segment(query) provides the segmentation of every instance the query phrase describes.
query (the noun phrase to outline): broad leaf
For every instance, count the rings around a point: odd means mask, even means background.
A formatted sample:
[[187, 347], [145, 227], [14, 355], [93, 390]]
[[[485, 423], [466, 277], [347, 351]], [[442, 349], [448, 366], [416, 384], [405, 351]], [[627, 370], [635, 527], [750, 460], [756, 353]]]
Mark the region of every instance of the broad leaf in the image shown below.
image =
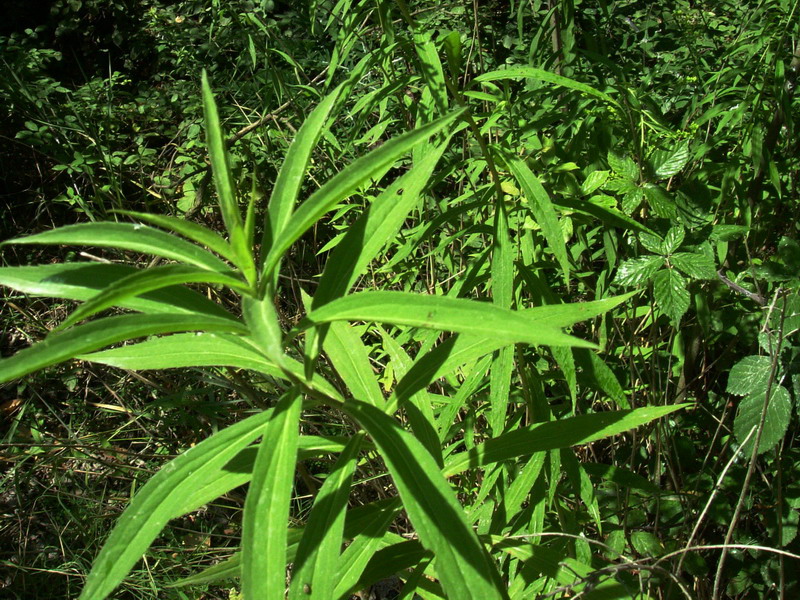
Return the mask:
[[[777, 384], [773, 386], [766, 412], [763, 429], [759, 443], [758, 454], [763, 453], [773, 448], [783, 439], [791, 419], [792, 403], [789, 393], [783, 386]], [[742, 444], [752, 429], [757, 428], [743, 447], [744, 456], [749, 457], [754, 445], [758, 427], [760, 423], [766, 395], [766, 389], [761, 394], [754, 393], [743, 398], [740, 402], [734, 422], [734, 433], [737, 439]]]
[[657, 273], [653, 278], [653, 286], [654, 296], [656, 304], [662, 311], [668, 315], [673, 323], [678, 323], [689, 307], [690, 297], [687, 287], [687, 280], [674, 269], [665, 269]]
[[652, 278], [655, 274], [664, 265], [665, 261], [663, 257], [655, 255], [647, 256], [625, 260], [619, 267], [616, 275], [614, 281], [620, 285], [632, 287], [640, 287]]
[[694, 279], [716, 279], [717, 275], [716, 268], [713, 259], [699, 251], [694, 253], [684, 252], [673, 254], [669, 259], [672, 264], [681, 271]]
[[639, 179], [639, 170], [635, 162], [628, 156], [621, 156], [610, 150], [607, 154], [607, 160], [614, 173], [630, 181], [634, 182]]
[[682, 142], [677, 145], [670, 151], [657, 150], [650, 159], [655, 176], [659, 179], [665, 179], [673, 176], [679, 173], [687, 163], [690, 157], [689, 152], [688, 143]]
[[772, 359], [767, 356], [762, 356], [752, 355], [742, 359], [732, 367], [728, 378], [727, 389], [727, 393], [743, 396], [754, 394], [766, 394], [768, 383], [772, 368]]
[[685, 231], [683, 227], [679, 226], [673, 226], [668, 231], [664, 238], [661, 254], [670, 255], [676, 252], [683, 242], [685, 237]]

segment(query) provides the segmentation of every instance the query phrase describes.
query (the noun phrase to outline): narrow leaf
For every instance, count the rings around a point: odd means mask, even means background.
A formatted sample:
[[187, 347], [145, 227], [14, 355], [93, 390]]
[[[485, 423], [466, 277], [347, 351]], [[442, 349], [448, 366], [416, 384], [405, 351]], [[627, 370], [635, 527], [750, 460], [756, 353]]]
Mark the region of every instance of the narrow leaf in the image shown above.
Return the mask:
[[343, 407], [370, 435], [379, 449], [396, 484], [406, 510], [424, 546], [434, 552], [437, 572], [446, 591], [452, 598], [484, 600], [505, 597], [504, 588], [495, 566], [465, 519], [462, 509], [431, 455], [412, 435], [402, 429], [392, 418], [368, 404], [352, 401]]
[[144, 336], [199, 330], [245, 333], [244, 327], [239, 323], [226, 319], [204, 315], [168, 314], [156, 314], [144, 319], [138, 315], [126, 315], [106, 318], [75, 327], [66, 331], [49, 335], [46, 339], [18, 352], [13, 356], [0, 361], [0, 381], [7, 381], [15, 379], [44, 368], [121, 341]]
[[[44, 265], [0, 268], [0, 284], [30, 295], [61, 298], [82, 301], [88, 300], [115, 282], [135, 273], [137, 269], [132, 266], [100, 263], [78, 262]], [[147, 313], [202, 313], [234, 320], [236, 319], [221, 307], [193, 290], [182, 287], [169, 287], [142, 294], [141, 296], [120, 298], [118, 306]]]
[[121, 304], [125, 299], [145, 293], [167, 287], [190, 283], [222, 284], [244, 292], [250, 291], [246, 283], [232, 276], [187, 265], [169, 265], [160, 267], [138, 270], [110, 285], [96, 295], [85, 302], [69, 315], [67, 319], [59, 325], [59, 329], [64, 329], [105, 309]]
[[244, 229], [238, 204], [235, 186], [231, 172], [229, 156], [216, 105], [209, 83], [205, 69], [202, 74], [202, 91], [207, 145], [221, 212], [226, 229], [229, 235], [231, 246], [237, 258], [237, 264], [243, 265], [243, 273], [251, 284], [255, 282], [255, 266], [251, 249], [247, 244], [247, 236]]
[[358, 453], [363, 439], [363, 434], [357, 434], [350, 441], [341, 454], [316, 497], [294, 560], [289, 600], [306, 597], [309, 589], [311, 597], [315, 600], [330, 600], [334, 598], [335, 579], [340, 555], [347, 505]]
[[182, 504], [184, 496], [192, 491], [209, 473], [213, 474], [262, 433], [263, 428], [270, 416], [269, 411], [250, 417], [211, 436], [168, 463], [141, 488], [119, 519], [96, 559], [80, 596], [81, 600], [101, 600], [111, 593], [140, 558], [169, 520], [183, 513], [176, 509]]
[[513, 175], [521, 185], [524, 191], [528, 206], [533, 214], [549, 246], [560, 266], [566, 285], [569, 286], [569, 279], [570, 265], [564, 237], [554, 206], [548, 194], [538, 179], [523, 161], [505, 152], [506, 162]]
[[123, 223], [108, 223], [102, 222], [71, 225], [22, 238], [16, 238], [2, 243], [7, 244], [83, 245], [97, 247], [109, 247], [155, 255], [215, 271], [226, 272], [231, 268], [211, 253], [196, 245], [168, 233], [144, 225]]
[[416, 145], [443, 129], [461, 114], [464, 110], [458, 110], [420, 128], [397, 137], [385, 143], [365, 156], [358, 159], [328, 181], [300, 206], [279, 234], [269, 252], [264, 265], [264, 275], [269, 277], [282, 256], [295, 241], [320, 218], [338, 203], [353, 193], [371, 178], [384, 170]]
[[469, 469], [488, 465], [500, 461], [533, 454], [542, 451], [559, 449], [584, 444], [630, 430], [688, 406], [686, 403], [672, 406], [648, 407], [625, 411], [618, 411], [583, 415], [521, 428], [486, 441], [470, 450], [453, 456], [446, 462], [444, 474], [448, 477]]
[[302, 401], [294, 388], [287, 392], [275, 408], [265, 429], [254, 467], [252, 479], [245, 503], [243, 520], [241, 574], [242, 594], [247, 598], [284, 600], [286, 585], [287, 528], [297, 452], [299, 419]]
[[522, 66], [512, 66], [505, 69], [488, 72], [475, 77], [474, 81], [478, 82], [491, 81], [496, 81], [506, 79], [515, 79], [528, 78], [535, 79], [563, 87], [576, 90], [598, 98], [612, 105], [617, 105], [616, 101], [609, 95], [583, 83], [537, 68]]
[[[300, 327], [338, 320], [351, 320], [370, 321], [471, 334], [505, 341], [506, 344], [525, 343], [536, 345], [556, 345], [594, 347], [591, 343], [569, 336], [561, 332], [558, 318], [551, 319], [554, 323], [548, 322], [547, 314], [540, 316], [534, 312], [547, 307], [522, 312], [504, 309], [488, 303], [455, 298], [386, 291], [382, 292], [360, 292], [333, 301], [309, 313]], [[565, 305], [558, 312], [562, 318], [571, 312], [579, 320], [580, 305]]]

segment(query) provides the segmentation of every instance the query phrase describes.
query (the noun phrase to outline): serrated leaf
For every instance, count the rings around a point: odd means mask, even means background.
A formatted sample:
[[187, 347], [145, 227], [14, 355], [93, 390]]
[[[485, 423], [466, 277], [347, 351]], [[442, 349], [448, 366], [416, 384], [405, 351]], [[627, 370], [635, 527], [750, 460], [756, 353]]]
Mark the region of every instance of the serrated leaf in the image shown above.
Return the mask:
[[772, 361], [770, 357], [766, 356], [751, 355], [742, 359], [732, 367], [728, 377], [727, 389], [727, 393], [743, 396], [759, 393], [765, 394], [772, 367]]
[[695, 279], [716, 279], [717, 275], [716, 268], [713, 259], [700, 251], [694, 253], [684, 252], [673, 254], [669, 260], [674, 266], [687, 275]]
[[631, 533], [631, 543], [636, 552], [643, 557], [653, 558], [660, 556], [664, 553], [664, 549], [658, 537], [649, 532], [643, 531], [636, 531]]
[[687, 287], [687, 281], [675, 269], [666, 269], [656, 273], [653, 279], [653, 287], [655, 300], [657, 305], [662, 311], [668, 315], [673, 323], [678, 323], [689, 307], [690, 296]]
[[622, 263], [618, 270], [614, 281], [620, 285], [637, 287], [642, 285], [654, 276], [664, 264], [664, 258], [660, 256], [652, 255], [627, 260]]
[[[778, 385], [773, 387], [766, 414], [758, 449], [759, 454], [769, 450], [776, 446], [786, 433], [791, 416], [791, 398], [788, 391], [782, 386]], [[734, 433], [740, 444], [747, 437], [753, 427], [759, 426], [765, 398], [764, 394], [755, 393], [747, 396], [741, 400], [734, 422]], [[743, 447], [744, 456], [748, 456], [752, 451], [756, 434], [754, 433]]]
[[673, 176], [680, 172], [687, 163], [689, 159], [689, 152], [688, 143], [679, 143], [672, 151], [656, 151], [651, 158], [651, 163], [656, 177], [660, 179], [665, 179]]
[[662, 254], [669, 255], [674, 253], [680, 246], [683, 242], [685, 237], [685, 230], [680, 225], [671, 227], [665, 236], [662, 248]]
[[639, 234], [639, 239], [646, 250], [655, 254], [662, 254], [663, 242], [662, 237], [649, 233], [643, 232]]
[[652, 183], [648, 183], [642, 188], [648, 203], [657, 216], [664, 218], [675, 218], [677, 214], [674, 200], [669, 196], [668, 192], [661, 187]]
[[597, 170], [599, 171], [594, 171], [589, 174], [581, 186], [581, 193], [585, 196], [591, 194], [603, 185], [609, 177], [609, 172], [604, 170]]
[[637, 186], [633, 189], [626, 191], [622, 199], [621, 208], [622, 212], [628, 215], [632, 214], [641, 204], [645, 197], [644, 190], [640, 187]]
[[636, 181], [639, 176], [639, 171], [635, 162], [628, 156], [622, 156], [610, 150], [607, 155], [607, 161], [614, 173], [630, 181]]

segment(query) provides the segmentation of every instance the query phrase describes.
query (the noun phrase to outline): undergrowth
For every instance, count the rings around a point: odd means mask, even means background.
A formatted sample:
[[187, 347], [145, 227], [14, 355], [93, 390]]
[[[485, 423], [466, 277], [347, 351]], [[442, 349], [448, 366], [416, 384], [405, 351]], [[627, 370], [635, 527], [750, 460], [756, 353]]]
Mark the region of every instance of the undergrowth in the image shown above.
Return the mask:
[[2, 412], [2, 594], [17, 598], [352, 598], [699, 598], [791, 598], [798, 590], [797, 396], [800, 392], [800, 273], [795, 86], [800, 63], [797, 1], [639, 3], [565, 0], [525, 3], [334, 1], [317, 2], [58, 0], [47, 15], [19, 10], [0, 34], [4, 198]]

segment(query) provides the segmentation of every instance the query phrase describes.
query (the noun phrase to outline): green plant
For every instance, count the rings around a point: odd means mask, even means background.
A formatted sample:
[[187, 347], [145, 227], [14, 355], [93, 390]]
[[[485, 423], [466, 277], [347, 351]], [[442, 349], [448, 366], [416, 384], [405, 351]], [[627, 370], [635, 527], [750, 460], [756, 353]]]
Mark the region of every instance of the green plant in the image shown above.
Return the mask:
[[[2, 282], [19, 290], [85, 300], [46, 340], [0, 362], [2, 379], [10, 380], [74, 357], [130, 369], [223, 365], [248, 370], [274, 380], [283, 393], [260, 401], [267, 407], [214, 435], [165, 465], [135, 496], [98, 555], [81, 597], [102, 598], [110, 594], [169, 520], [180, 516], [249, 481], [240, 554], [199, 577], [240, 575], [244, 597], [283, 598], [287, 558], [293, 564], [290, 597], [338, 597], [362, 585], [387, 568], [369, 559], [375, 551], [391, 565], [397, 552], [411, 544], [415, 548], [409, 585], [441, 590], [455, 598], [505, 597], [530, 585], [522, 571], [515, 575], [502, 565], [537, 552], [525, 528], [506, 538], [504, 526], [472, 529], [472, 514], [489, 518], [485, 482], [475, 498], [463, 486], [483, 472], [495, 479], [519, 457], [521, 472], [503, 502], [506, 523], [511, 523], [541, 471], [546, 453], [619, 433], [675, 411], [679, 406], [596, 413], [532, 425], [506, 419], [507, 400], [492, 392], [492, 404], [484, 408], [493, 433], [482, 441], [448, 437], [452, 415], [469, 405], [469, 391], [436, 401], [424, 389], [461, 365], [466, 380], [487, 367], [480, 357], [515, 344], [587, 348], [593, 344], [562, 333], [561, 329], [611, 309], [628, 296], [514, 311], [502, 305], [455, 297], [391, 291], [348, 292], [380, 248], [394, 236], [448, 147], [448, 129], [467, 113], [458, 109], [389, 141], [343, 169], [295, 208], [309, 159], [348, 84], [339, 85], [307, 118], [286, 155], [265, 213], [260, 255], [255, 253], [256, 195], [251, 194], [243, 217], [215, 104], [206, 81], [203, 88], [207, 138], [220, 210], [229, 239], [185, 220], [142, 213], [127, 214], [148, 224], [94, 223], [70, 226], [10, 241], [19, 244], [90, 244], [155, 255], [176, 262], [146, 269], [83, 263], [2, 269]], [[293, 325], [283, 322], [275, 305], [279, 267], [289, 247], [325, 214], [420, 144], [427, 144], [427, 152], [374, 199], [333, 251], [303, 319]], [[360, 333], [349, 321], [386, 324], [422, 337], [422, 348], [413, 360], [385, 333], [381, 335], [398, 381], [387, 400], [382, 393]], [[334, 451], [340, 454], [320, 489], [303, 530], [287, 528], [297, 455], [324, 455]], [[400, 497], [347, 510], [355, 470], [361, 459], [372, 454], [384, 462]], [[301, 412], [314, 406], [345, 415], [350, 433], [342, 437], [300, 435]], [[224, 286], [241, 297], [240, 317], [184, 286], [198, 283]], [[418, 538], [406, 541], [387, 530], [401, 506]], [[143, 315], [116, 315], [80, 322], [115, 305], [140, 311]], [[113, 272], [115, 281], [103, 285], [99, 273]], [[145, 337], [141, 341], [102, 351], [106, 346]], [[442, 330], [456, 334], [436, 344]], [[337, 377], [319, 360], [323, 352]], [[342, 554], [343, 538], [352, 542]], [[501, 371], [508, 379], [510, 362]], [[586, 573], [580, 560], [573, 567]]]

